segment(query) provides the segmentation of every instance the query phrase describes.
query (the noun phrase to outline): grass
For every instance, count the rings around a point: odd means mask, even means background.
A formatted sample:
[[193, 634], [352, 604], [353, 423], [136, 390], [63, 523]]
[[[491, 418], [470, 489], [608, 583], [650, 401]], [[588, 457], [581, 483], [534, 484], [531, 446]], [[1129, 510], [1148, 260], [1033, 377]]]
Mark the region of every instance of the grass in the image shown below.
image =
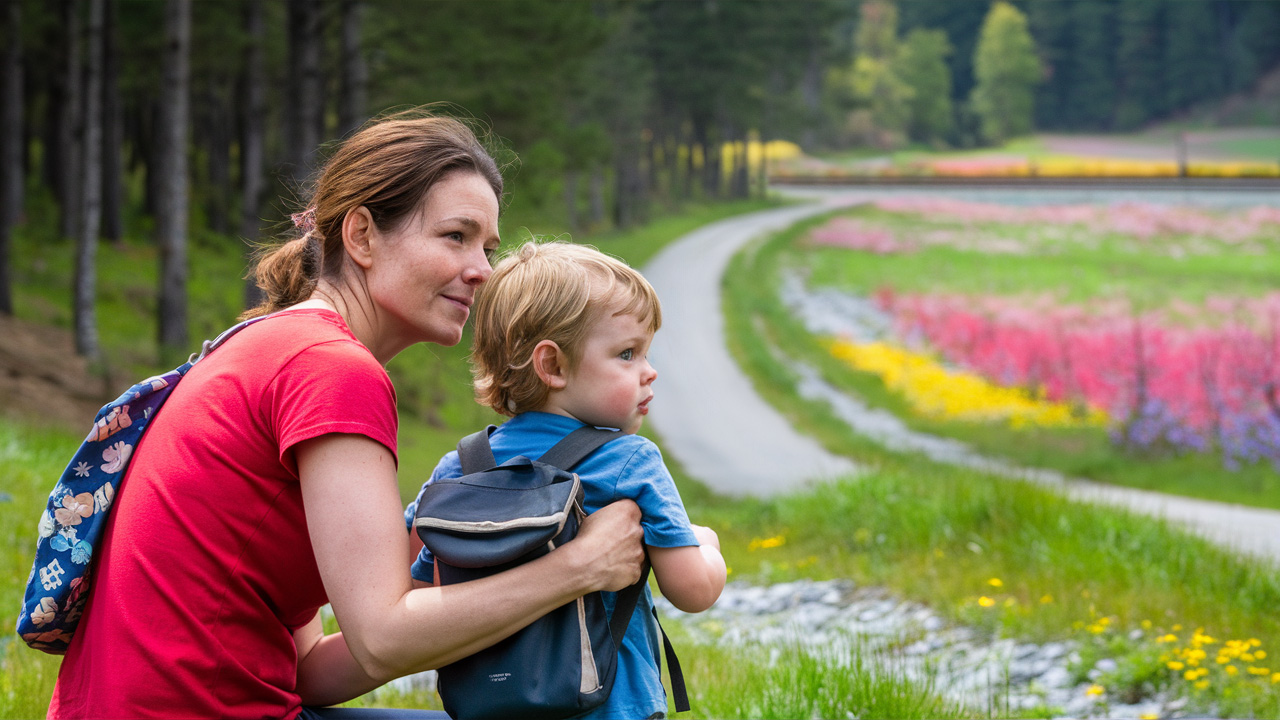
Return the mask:
[[[864, 296], [886, 286], [901, 292], [1025, 295], [1052, 293], [1067, 303], [1121, 295], [1143, 310], [1159, 307], [1174, 299], [1195, 302], [1228, 291], [1239, 296], [1274, 291], [1273, 278], [1280, 270], [1276, 255], [1209, 254], [1188, 260], [1116, 249], [1123, 241], [1112, 238], [1091, 249], [1078, 243], [1053, 256], [988, 255], [949, 248], [934, 248], [911, 254], [881, 255], [803, 245], [803, 236], [832, 216], [812, 219], [759, 247], [754, 258], [743, 258], [734, 273], [752, 277], [752, 285], [731, 296], [736, 307], [753, 302], [755, 315], [767, 320], [767, 332], [794, 357], [820, 369], [829, 383], [895, 415], [916, 431], [959, 439], [981, 452], [1024, 464], [1108, 483], [1220, 501], [1280, 509], [1280, 474], [1263, 462], [1227, 472], [1218, 454], [1137, 455], [1115, 445], [1104, 428], [1015, 430], [1006, 426], [924, 418], [911, 411], [903, 397], [887, 390], [878, 376], [848, 370], [776, 302], [759, 298], [755, 286], [769, 269], [783, 266], [806, 268], [813, 286], [831, 286]], [[941, 224], [915, 220], [870, 209], [850, 213], [871, 223], [882, 219], [900, 234], [922, 233]], [[1022, 227], [990, 225], [977, 232], [992, 234], [1036, 232]], [[743, 319], [737, 320], [741, 332], [754, 332]], [[780, 379], [771, 375], [771, 387]]]
[[[1086, 628], [1106, 616], [1111, 633], [1143, 632], [1124, 657], [1121, 670], [1130, 669], [1149, 653], [1160, 629], [1203, 627], [1216, 637], [1257, 638], [1273, 649], [1280, 640], [1280, 624], [1272, 609], [1280, 599], [1280, 582], [1272, 566], [1246, 560], [1161, 522], [1114, 509], [1076, 503], [1040, 487], [894, 453], [851, 433], [826, 404], [798, 397], [794, 374], [774, 348], [815, 366], [831, 384], [855, 392], [866, 385], [838, 363], [783, 309], [777, 299], [777, 273], [792, 242], [824, 218], [816, 218], [752, 247], [732, 260], [724, 287], [725, 322], [731, 350], [759, 392], [802, 430], [833, 451], [853, 458], [870, 469], [859, 478], [767, 503], [754, 501], [705, 508], [713, 526], [733, 528], [724, 544], [729, 565], [774, 582], [799, 577], [843, 577], [892, 588], [903, 596], [928, 603], [957, 622], [1024, 639], [1098, 638]], [[1274, 716], [1280, 713], [1280, 686], [1251, 682], [1213, 686], [1194, 697], [1206, 707], [1217, 701], [1229, 716]], [[1148, 676], [1117, 673], [1110, 681], [1117, 693], [1139, 694]], [[779, 548], [751, 552], [751, 539], [765, 537], [782, 538]], [[1181, 682], [1161, 666], [1155, 678], [1166, 684]], [[753, 528], [752, 538], [734, 534], [741, 528]]]

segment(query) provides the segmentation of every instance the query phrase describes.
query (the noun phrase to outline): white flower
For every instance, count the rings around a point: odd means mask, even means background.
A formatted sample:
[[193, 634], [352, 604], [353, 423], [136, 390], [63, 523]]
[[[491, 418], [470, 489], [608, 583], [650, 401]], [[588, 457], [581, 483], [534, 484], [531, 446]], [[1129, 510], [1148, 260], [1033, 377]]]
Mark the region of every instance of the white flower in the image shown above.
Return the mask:
[[75, 467], [75, 472], [78, 477], [88, 477], [90, 474], [91, 466], [86, 462], [81, 462]]
[[43, 538], [51, 537], [55, 531], [55, 522], [51, 514], [46, 511], [42, 515], [38, 526], [39, 536]]
[[74, 544], [78, 539], [78, 530], [74, 527], [63, 527], [57, 532], [64, 537], [65, 537], [70, 544]]

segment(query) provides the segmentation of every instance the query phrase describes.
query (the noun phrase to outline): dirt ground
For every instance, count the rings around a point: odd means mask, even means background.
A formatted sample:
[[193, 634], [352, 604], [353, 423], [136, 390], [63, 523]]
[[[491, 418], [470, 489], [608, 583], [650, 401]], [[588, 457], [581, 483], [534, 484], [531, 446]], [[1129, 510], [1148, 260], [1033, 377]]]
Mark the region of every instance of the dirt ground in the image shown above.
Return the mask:
[[69, 331], [36, 325], [0, 315], [0, 421], [14, 419], [77, 430], [88, 430], [98, 409], [124, 388], [112, 388], [102, 376], [91, 373], [88, 361], [75, 355], [73, 337]]

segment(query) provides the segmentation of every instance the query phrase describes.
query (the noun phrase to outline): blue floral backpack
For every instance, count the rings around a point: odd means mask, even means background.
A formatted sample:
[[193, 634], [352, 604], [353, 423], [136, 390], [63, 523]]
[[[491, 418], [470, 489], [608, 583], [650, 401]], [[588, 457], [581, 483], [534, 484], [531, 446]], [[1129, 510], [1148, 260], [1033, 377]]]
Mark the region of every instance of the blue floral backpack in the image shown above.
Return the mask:
[[64, 655], [74, 634], [86, 602], [94, 552], [106, 525], [108, 513], [133, 453], [149, 425], [178, 382], [194, 365], [240, 330], [263, 317], [243, 321], [202, 346], [202, 351], [174, 370], [141, 381], [99, 411], [90, 432], [74, 454], [53, 489], [39, 521], [35, 557], [15, 630], [30, 647], [52, 654]]

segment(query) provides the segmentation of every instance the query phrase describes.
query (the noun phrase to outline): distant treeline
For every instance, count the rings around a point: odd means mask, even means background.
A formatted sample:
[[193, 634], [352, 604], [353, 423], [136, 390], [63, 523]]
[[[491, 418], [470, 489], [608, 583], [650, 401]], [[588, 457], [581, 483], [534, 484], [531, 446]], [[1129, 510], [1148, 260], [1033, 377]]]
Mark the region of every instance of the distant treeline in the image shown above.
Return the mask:
[[77, 241], [76, 324], [80, 352], [93, 355], [94, 252], [98, 241], [142, 232], [126, 225], [148, 216], [163, 262], [159, 296], [161, 341], [185, 347], [186, 228], [194, 223], [222, 234], [255, 239], [292, 209], [276, 199], [302, 197], [322, 142], [339, 138], [384, 109], [440, 102], [489, 124], [498, 138], [499, 155], [522, 159], [510, 174], [514, 203], [562, 219], [567, 229], [641, 223], [656, 203], [747, 195], [762, 186], [747, 161], [746, 141], [790, 138], [809, 150], [922, 142], [941, 147], [995, 142], [1031, 129], [1127, 129], [1249, 86], [1280, 59], [1280, 0], [884, 0], [436, 0], [428, 3], [405, 0], [0, 0], [0, 312], [13, 312], [8, 267], [9, 233], [37, 194], [58, 203], [59, 235]]

